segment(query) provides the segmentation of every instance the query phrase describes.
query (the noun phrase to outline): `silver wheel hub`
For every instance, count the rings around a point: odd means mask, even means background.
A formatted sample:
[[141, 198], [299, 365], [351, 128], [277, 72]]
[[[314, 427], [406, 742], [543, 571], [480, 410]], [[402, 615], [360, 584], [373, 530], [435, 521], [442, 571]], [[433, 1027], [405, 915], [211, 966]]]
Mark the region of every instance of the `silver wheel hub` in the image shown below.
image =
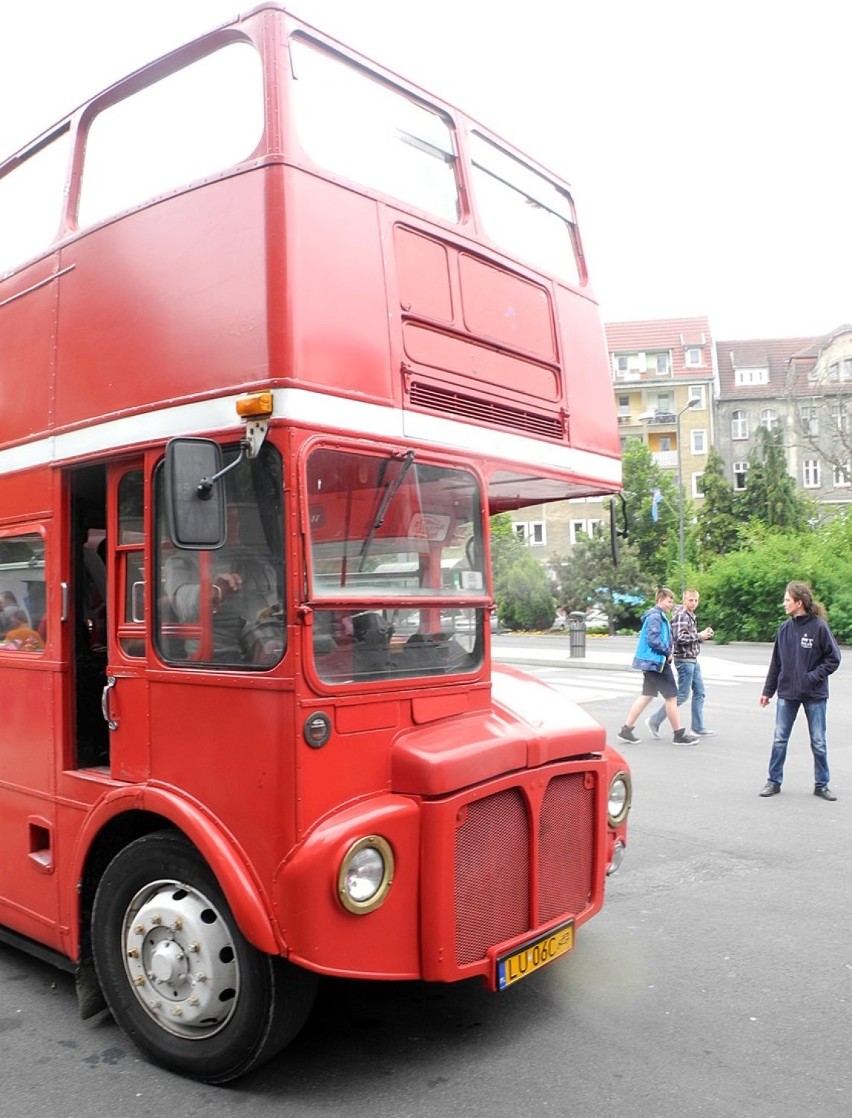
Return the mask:
[[126, 912], [123, 929], [123, 949], [126, 972], [131, 986], [139, 1002], [158, 1025], [174, 1035], [188, 1039], [205, 1039], [224, 1027], [236, 1006], [239, 992], [239, 969], [231, 929], [222, 915], [200, 891], [187, 884], [173, 881], [159, 881], [148, 885], [134, 897]]

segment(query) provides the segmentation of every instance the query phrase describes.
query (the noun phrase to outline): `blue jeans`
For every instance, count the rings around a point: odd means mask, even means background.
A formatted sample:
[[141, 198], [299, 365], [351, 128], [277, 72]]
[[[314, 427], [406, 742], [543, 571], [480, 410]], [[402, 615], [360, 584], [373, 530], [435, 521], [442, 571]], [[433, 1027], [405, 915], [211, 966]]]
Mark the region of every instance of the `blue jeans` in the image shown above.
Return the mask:
[[803, 700], [787, 700], [779, 697], [777, 700], [775, 729], [769, 767], [768, 779], [776, 784], [781, 785], [783, 778], [783, 771], [790, 735], [800, 707], [804, 707], [810, 738], [810, 745], [814, 760], [814, 779], [816, 787], [828, 785], [830, 777], [827, 759], [826, 724], [827, 699]]
[[[686, 701], [692, 691], [692, 706], [691, 710], [692, 728], [693, 732], [702, 732], [706, 729], [703, 719], [703, 711], [705, 696], [705, 690], [699, 661], [675, 660], [678, 678], [677, 706], [682, 706]], [[650, 724], [658, 731], [666, 716], [664, 704], [649, 719]]]

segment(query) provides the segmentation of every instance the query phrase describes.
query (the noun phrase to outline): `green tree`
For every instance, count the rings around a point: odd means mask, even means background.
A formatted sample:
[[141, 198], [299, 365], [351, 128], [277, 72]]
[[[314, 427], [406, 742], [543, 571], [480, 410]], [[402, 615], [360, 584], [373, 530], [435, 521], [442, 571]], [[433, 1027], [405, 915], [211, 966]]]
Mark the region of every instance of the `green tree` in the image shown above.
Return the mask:
[[655, 584], [643, 572], [636, 545], [628, 543], [619, 548], [618, 565], [613, 566], [609, 534], [598, 528], [592, 537], [581, 537], [567, 555], [553, 555], [551, 565], [556, 575], [558, 601], [569, 611], [585, 611], [593, 607], [600, 608], [609, 617], [609, 630], [611, 634], [624, 627], [634, 628], [643, 609], [654, 596]]
[[509, 629], [528, 630], [549, 629], [555, 616], [555, 603], [547, 571], [515, 533], [510, 513], [494, 515], [491, 519], [491, 552], [493, 584], [500, 622]]
[[[629, 439], [625, 447], [622, 458], [623, 492], [628, 514], [629, 540], [636, 548], [643, 575], [652, 583], [659, 585], [671, 581], [678, 582], [680, 497], [675, 479], [666, 471], [656, 464], [647, 446], [639, 439]], [[692, 503], [684, 501], [684, 524], [690, 525], [692, 517]], [[654, 494], [657, 490], [660, 496], [656, 503], [658, 520], [653, 519]]]
[[714, 627], [717, 641], [771, 641], [784, 617], [782, 602], [785, 585], [792, 579], [801, 579], [810, 584], [816, 596], [826, 607], [832, 629], [840, 643], [852, 642], [852, 520], [844, 513], [836, 518], [807, 532], [783, 531], [754, 520], [744, 529], [739, 550], [720, 557], [696, 580], [702, 596], [701, 613], [706, 622]]
[[771, 528], [805, 531], [816, 514], [815, 504], [797, 494], [795, 482], [788, 472], [782, 432], [780, 428], [771, 431], [761, 427], [758, 432], [758, 446], [750, 452], [746, 488], [739, 498], [738, 509], [742, 520], [756, 520]]
[[736, 506], [736, 494], [726, 476], [724, 462], [714, 446], [708, 453], [706, 466], [702, 476], [703, 502], [697, 513], [695, 533], [696, 555], [699, 568], [705, 568], [717, 557], [735, 550], [739, 547], [740, 521]]

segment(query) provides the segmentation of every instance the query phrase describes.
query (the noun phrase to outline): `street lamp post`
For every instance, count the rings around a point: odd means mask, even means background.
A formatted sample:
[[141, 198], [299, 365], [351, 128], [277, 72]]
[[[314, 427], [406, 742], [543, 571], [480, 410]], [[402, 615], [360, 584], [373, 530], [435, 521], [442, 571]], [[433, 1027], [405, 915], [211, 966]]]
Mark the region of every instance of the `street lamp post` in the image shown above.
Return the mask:
[[676, 414], [677, 466], [679, 533], [679, 565], [681, 585], [681, 601], [685, 592], [685, 539], [684, 506], [682, 469], [682, 452], [680, 422], [681, 416], [686, 412], [700, 403], [699, 399], [693, 398]]

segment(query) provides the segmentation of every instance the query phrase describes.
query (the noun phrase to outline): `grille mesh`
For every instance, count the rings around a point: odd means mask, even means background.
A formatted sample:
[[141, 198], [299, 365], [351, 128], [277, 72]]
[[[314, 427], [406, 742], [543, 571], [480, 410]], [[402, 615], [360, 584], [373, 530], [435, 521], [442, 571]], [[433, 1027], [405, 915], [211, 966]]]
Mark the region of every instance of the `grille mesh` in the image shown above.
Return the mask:
[[594, 790], [585, 786], [584, 773], [557, 776], [549, 783], [542, 807], [540, 826], [539, 872], [539, 922], [544, 923], [565, 912], [577, 913], [583, 910], [592, 898], [592, 844], [590, 840], [593, 830]]
[[[508, 789], [469, 804], [457, 829], [455, 863], [456, 961], [459, 966], [481, 960], [491, 947], [530, 931], [530, 911], [537, 913], [536, 926], [553, 920], [562, 914], [580, 914], [591, 901], [593, 893], [593, 845], [595, 798], [594, 787], [587, 787], [584, 772], [556, 775], [545, 790], [539, 819], [531, 819], [521, 788]], [[538, 828], [538, 895], [531, 898], [532, 879], [531, 866], [534, 828]]]
[[523, 933], [528, 926], [529, 900], [529, 823], [524, 799], [519, 789], [513, 788], [471, 803], [458, 830], [456, 843], [455, 908], [457, 916], [457, 960], [460, 965], [481, 959], [493, 944]]

